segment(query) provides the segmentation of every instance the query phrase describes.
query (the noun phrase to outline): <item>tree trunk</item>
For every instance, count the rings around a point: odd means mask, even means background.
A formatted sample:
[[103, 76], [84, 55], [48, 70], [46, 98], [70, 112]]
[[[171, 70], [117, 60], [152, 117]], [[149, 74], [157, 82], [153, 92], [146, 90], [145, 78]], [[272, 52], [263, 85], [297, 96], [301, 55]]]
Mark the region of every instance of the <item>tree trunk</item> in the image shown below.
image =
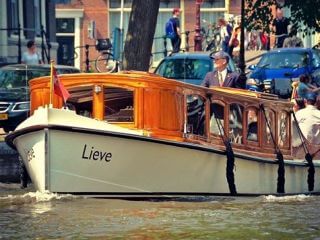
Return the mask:
[[130, 70], [149, 71], [149, 66], [150, 60], [153, 41], [156, 26], [157, 18], [159, 10], [160, 0], [133, 0], [132, 5], [132, 10], [130, 16], [128, 30], [125, 42], [124, 53], [123, 70]]

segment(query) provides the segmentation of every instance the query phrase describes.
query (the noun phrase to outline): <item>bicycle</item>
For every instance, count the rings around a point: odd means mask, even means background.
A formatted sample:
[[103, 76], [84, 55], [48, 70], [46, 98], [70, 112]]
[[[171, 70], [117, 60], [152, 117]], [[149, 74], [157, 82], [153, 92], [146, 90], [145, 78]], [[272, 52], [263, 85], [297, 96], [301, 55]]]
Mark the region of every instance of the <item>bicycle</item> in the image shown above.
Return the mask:
[[274, 48], [273, 46], [274, 49], [279, 48], [277, 46], [279, 38], [282, 37], [288, 37], [288, 34], [282, 34], [278, 35], [274, 35], [275, 39]]
[[95, 69], [99, 72], [107, 72], [111, 73], [112, 72], [116, 72], [120, 71], [120, 62], [114, 59], [114, 57], [110, 50], [103, 50], [105, 51], [100, 51], [100, 55], [95, 59]]
[[114, 59], [114, 55], [112, 53], [112, 45], [109, 39], [105, 39], [99, 39], [97, 40], [96, 49], [100, 54], [95, 60], [95, 69], [99, 72], [116, 72], [120, 71], [120, 61]]
[[[203, 50], [204, 51], [219, 51], [221, 47], [221, 41], [222, 41], [220, 33], [220, 28], [218, 27], [211, 27], [214, 25], [210, 24], [207, 24], [207, 26], [208, 30], [206, 32], [205, 28], [202, 28], [201, 31], [203, 39], [203, 44], [202, 42]], [[207, 23], [205, 22], [207, 21], [203, 20], [204, 23]]]

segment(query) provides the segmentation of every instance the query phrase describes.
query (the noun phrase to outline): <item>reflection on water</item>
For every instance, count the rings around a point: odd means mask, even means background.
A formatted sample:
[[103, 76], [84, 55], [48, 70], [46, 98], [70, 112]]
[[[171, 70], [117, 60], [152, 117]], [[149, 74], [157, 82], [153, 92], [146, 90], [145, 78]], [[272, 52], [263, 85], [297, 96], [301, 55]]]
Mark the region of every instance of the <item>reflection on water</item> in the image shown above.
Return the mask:
[[282, 197], [271, 196], [248, 198], [218, 197], [208, 197], [184, 199], [186, 201], [132, 201], [105, 199], [96, 199], [46, 193], [40, 193], [27, 190], [19, 190], [18, 185], [0, 184], [0, 239], [46, 239], [50, 238], [77, 239], [282, 239], [320, 239], [320, 197], [302, 195]]

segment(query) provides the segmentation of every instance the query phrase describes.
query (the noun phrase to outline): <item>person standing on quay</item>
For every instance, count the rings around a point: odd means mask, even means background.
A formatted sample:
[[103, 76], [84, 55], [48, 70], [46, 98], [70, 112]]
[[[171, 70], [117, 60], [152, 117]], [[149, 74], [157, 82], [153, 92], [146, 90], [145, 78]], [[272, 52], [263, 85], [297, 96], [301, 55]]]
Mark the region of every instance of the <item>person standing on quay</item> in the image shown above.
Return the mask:
[[289, 19], [283, 16], [283, 12], [282, 9], [278, 8], [276, 11], [276, 17], [273, 21], [272, 25], [273, 27], [273, 31], [275, 32], [276, 36], [276, 46], [277, 48], [281, 48], [283, 47], [283, 43], [288, 34], [288, 28], [290, 24], [290, 23]]
[[33, 40], [29, 40], [27, 44], [27, 51], [23, 53], [21, 61], [23, 61], [21, 62], [28, 65], [32, 65], [43, 64], [43, 62], [40, 54], [37, 52], [35, 43]]
[[180, 9], [178, 8], [174, 8], [172, 14], [173, 12], [173, 15], [171, 19], [168, 21], [171, 21], [173, 26], [174, 34], [175, 32], [174, 37], [171, 38], [171, 42], [173, 50], [173, 53], [176, 53], [180, 51], [181, 40], [180, 23], [179, 17], [180, 13]]

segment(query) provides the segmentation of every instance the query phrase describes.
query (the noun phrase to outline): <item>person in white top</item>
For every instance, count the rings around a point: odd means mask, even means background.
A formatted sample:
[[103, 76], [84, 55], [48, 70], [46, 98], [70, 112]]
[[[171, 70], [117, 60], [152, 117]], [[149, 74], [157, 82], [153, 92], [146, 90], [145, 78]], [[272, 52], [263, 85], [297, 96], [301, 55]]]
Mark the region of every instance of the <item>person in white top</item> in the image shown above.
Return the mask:
[[232, 32], [232, 27], [225, 19], [221, 18], [220, 18], [217, 25], [220, 29], [221, 43], [221, 47], [223, 51], [228, 53], [229, 47], [229, 43]]
[[32, 65], [43, 64], [43, 62], [41, 56], [36, 50], [36, 46], [34, 41], [33, 40], [29, 40], [27, 44], [27, 51], [23, 53], [21, 61], [23, 61], [21, 62], [28, 65]]
[[[302, 109], [299, 110], [295, 113], [298, 124], [304, 137], [308, 142], [310, 145], [320, 144], [320, 112], [315, 105], [316, 103], [317, 95], [314, 93], [308, 93], [306, 96], [305, 101], [306, 107]], [[294, 121], [293, 136], [292, 143], [293, 147], [298, 147], [302, 145], [296, 124]]]

